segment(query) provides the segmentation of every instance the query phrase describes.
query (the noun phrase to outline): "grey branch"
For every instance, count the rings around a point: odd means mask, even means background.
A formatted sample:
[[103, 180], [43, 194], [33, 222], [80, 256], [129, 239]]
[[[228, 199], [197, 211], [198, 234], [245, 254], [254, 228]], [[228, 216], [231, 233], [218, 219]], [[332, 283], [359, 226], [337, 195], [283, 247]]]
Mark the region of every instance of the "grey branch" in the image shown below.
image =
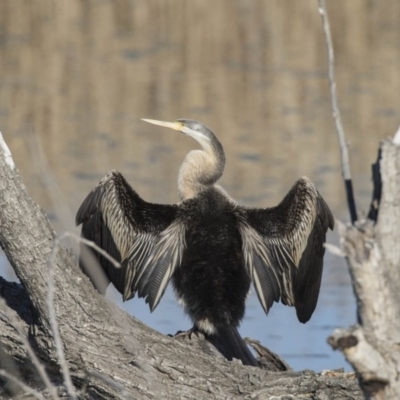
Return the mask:
[[50, 322], [58, 356], [58, 360], [61, 367], [64, 379], [68, 392], [72, 399], [77, 399], [76, 394], [71, 378], [68, 367], [65, 360], [61, 339], [59, 333], [59, 329], [53, 302], [54, 295], [53, 271], [57, 252], [62, 241], [66, 238], [73, 238], [78, 242], [82, 242], [91, 247], [108, 259], [117, 267], [121, 266], [116, 260], [107, 253], [92, 242], [83, 238], [81, 238], [69, 232], [66, 232], [59, 237], [55, 238], [52, 250], [48, 262], [48, 286], [47, 299]]
[[341, 120], [341, 116], [338, 104], [336, 89], [336, 84], [334, 62], [334, 52], [328, 16], [326, 7], [325, 0], [318, 0], [319, 4], [319, 12], [322, 19], [328, 55], [328, 71], [332, 105], [332, 112], [340, 144], [342, 163], [342, 171], [344, 179], [348, 180], [351, 179], [350, 165], [347, 146], [343, 126]]
[[[17, 323], [16, 322], [15, 328], [23, 345], [36, 369], [53, 399], [57, 400], [59, 398], [55, 389], [49, 378], [47, 373], [43, 365], [39, 360], [26, 337]], [[7, 317], [13, 322], [14, 314], [8, 311], [12, 311], [7, 307], [5, 300], [0, 296], [0, 308], [3, 309]], [[18, 381], [17, 384], [22, 387], [21, 381]], [[8, 377], [7, 376], [3, 374], [4, 377]]]
[[343, 226], [340, 230], [342, 250], [348, 261], [354, 290], [357, 300], [359, 324], [348, 329], [336, 330], [329, 339], [330, 346], [341, 351], [356, 371], [367, 398], [376, 399], [400, 399], [400, 383], [398, 379], [400, 372], [400, 305], [399, 297], [400, 289], [400, 247], [397, 242], [400, 235], [400, 167], [400, 148], [393, 143], [392, 139], [388, 138], [381, 143], [381, 153], [382, 194], [379, 206], [379, 216], [376, 225], [370, 220], [357, 222], [356, 226]]
[[334, 52], [328, 16], [326, 6], [325, 0], [318, 0], [319, 6], [319, 12], [322, 19], [328, 55], [328, 70], [332, 108], [332, 112], [338, 137], [340, 148], [342, 168], [342, 173], [345, 184], [352, 223], [354, 223], [357, 219], [357, 215], [351, 180], [351, 174], [347, 143], [346, 142], [345, 134], [341, 120], [341, 116], [338, 104], [336, 89], [335, 71], [334, 62]]
[[76, 393], [71, 378], [68, 366], [65, 359], [64, 352], [59, 330], [54, 303], [54, 269], [56, 257], [60, 244], [61, 238], [55, 238], [52, 251], [48, 260], [48, 280], [47, 297], [48, 313], [53, 336], [57, 352], [58, 361], [61, 368], [64, 379], [65, 385], [67, 388], [69, 394], [73, 400], [77, 399]]
[[13, 375], [4, 370], [0, 369], [0, 376], [6, 378], [16, 384], [27, 393], [32, 395], [36, 398], [40, 400], [44, 400], [45, 398], [41, 393], [34, 389], [33, 389]]

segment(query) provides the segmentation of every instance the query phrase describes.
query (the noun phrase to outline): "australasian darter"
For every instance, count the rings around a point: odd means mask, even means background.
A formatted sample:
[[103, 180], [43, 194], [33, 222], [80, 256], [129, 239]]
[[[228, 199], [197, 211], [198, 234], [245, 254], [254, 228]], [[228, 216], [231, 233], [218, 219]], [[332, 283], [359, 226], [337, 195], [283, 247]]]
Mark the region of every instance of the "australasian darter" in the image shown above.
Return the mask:
[[268, 312], [274, 301], [295, 307], [299, 321], [304, 323], [309, 320], [316, 306], [320, 288], [326, 231], [334, 225], [331, 211], [310, 180], [304, 177], [297, 181], [278, 206], [270, 208], [249, 208], [239, 205], [216, 183], [222, 176], [225, 165], [225, 154], [222, 146], [212, 131], [200, 122], [181, 118], [173, 123], [151, 120], [145, 121], [177, 130], [195, 139], [203, 148], [188, 153], [179, 171], [178, 186], [180, 203], [172, 205], [160, 205], [146, 202], [133, 190], [119, 172], [110, 171], [88, 195], [78, 210], [75, 223], [82, 224], [82, 235], [91, 240], [121, 262], [122, 268], [117, 268], [107, 259], [95, 252], [106, 277], [106, 283], [98, 280], [81, 258], [81, 266], [100, 292], [104, 293], [110, 281], [123, 296], [124, 301], [132, 298], [136, 292], [148, 302], [153, 312], [171, 279], [177, 298], [193, 321], [194, 327], [209, 337], [216, 337], [224, 343], [225, 355], [228, 359], [237, 358], [247, 365], [258, 365], [237, 330], [245, 312], [245, 302], [252, 282], [264, 311]]

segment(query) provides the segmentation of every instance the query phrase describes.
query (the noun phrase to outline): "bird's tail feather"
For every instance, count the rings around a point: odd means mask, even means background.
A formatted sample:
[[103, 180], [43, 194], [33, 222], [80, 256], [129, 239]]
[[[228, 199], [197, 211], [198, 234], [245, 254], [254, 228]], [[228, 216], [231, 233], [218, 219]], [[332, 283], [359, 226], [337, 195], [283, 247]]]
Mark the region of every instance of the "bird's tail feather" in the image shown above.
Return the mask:
[[228, 360], [232, 360], [232, 358], [240, 359], [244, 365], [259, 366], [258, 362], [252, 354], [244, 341], [240, 335], [236, 327], [231, 325], [225, 325], [217, 327], [217, 333], [216, 335], [219, 343], [215, 345]]

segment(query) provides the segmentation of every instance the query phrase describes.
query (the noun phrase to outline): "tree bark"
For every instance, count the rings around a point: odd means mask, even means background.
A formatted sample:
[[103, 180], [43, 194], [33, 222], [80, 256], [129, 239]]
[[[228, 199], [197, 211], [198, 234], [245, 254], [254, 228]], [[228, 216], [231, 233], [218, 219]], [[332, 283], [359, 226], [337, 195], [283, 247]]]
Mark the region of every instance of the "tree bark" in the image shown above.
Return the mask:
[[[224, 359], [207, 341], [193, 336], [191, 340], [179, 340], [161, 335], [143, 324], [99, 295], [94, 289], [87, 277], [82, 274], [71, 252], [61, 247], [54, 258], [54, 305], [67, 366], [70, 372], [75, 389], [81, 391], [80, 396], [88, 398], [193, 399], [223, 399], [232, 398], [257, 399], [297, 397], [319, 399], [360, 399], [362, 395], [352, 374], [335, 373], [317, 374], [311, 371], [297, 372], [271, 372], [264, 369], [244, 366], [238, 361], [230, 362]], [[54, 385], [61, 387], [65, 378], [61, 372], [60, 359], [57, 354], [47, 302], [48, 259], [52, 253], [55, 233], [43, 212], [28, 195], [17, 170], [1, 145], [0, 153], [0, 242], [22, 285], [0, 281], [0, 294], [7, 300], [7, 305], [0, 309], [0, 368], [11, 368], [22, 380], [46, 393], [28, 357], [16, 328], [26, 335], [45, 366]], [[12, 392], [15, 388], [7, 389]]]
[[[376, 193], [381, 190], [380, 198], [375, 200], [374, 205], [379, 204], [379, 213], [373, 213], [379, 217], [375, 226], [372, 220], [359, 221], [356, 226], [342, 226], [340, 230], [342, 251], [347, 258], [358, 308], [358, 324], [346, 330], [337, 329], [328, 340], [332, 346], [341, 350], [357, 373], [361, 387], [366, 397], [373, 399], [400, 399], [400, 393], [400, 303], [399, 299], [400, 287], [400, 156], [400, 148], [393, 143], [392, 139], [388, 138], [381, 143], [380, 158], [381, 184], [374, 175]], [[375, 173], [380, 169], [375, 166]]]

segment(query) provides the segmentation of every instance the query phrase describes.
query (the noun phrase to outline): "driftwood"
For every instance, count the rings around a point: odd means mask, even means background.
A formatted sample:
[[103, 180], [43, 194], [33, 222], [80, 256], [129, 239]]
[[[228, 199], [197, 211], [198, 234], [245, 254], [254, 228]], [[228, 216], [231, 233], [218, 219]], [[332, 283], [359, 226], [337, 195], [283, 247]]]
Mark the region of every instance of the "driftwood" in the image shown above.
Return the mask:
[[[0, 307], [0, 383], [0, 394], [10, 393], [15, 395], [18, 385], [7, 377], [10, 371], [23, 382], [48, 396], [48, 391], [27, 354], [25, 346], [18, 331], [29, 338], [29, 342], [45, 367], [53, 384], [62, 395], [67, 389], [70, 397], [77, 395], [88, 398], [161, 398], [165, 399], [192, 398], [206, 399], [249, 398], [266, 399], [275, 398], [354, 399], [363, 398], [353, 374], [336, 373], [320, 374], [311, 371], [297, 372], [272, 372], [261, 368], [245, 367], [239, 362], [226, 361], [205, 339], [193, 337], [183, 341], [161, 335], [143, 324], [99, 295], [94, 289], [87, 277], [82, 274], [72, 253], [60, 246], [56, 253], [53, 249], [55, 233], [43, 212], [28, 195], [3, 141], [0, 150], [0, 242], [22, 285], [0, 281], [0, 294], [8, 302]], [[53, 335], [55, 325], [49, 316], [48, 291], [49, 259], [53, 259], [54, 296], [53, 303], [63, 349], [58, 349]], [[285, 363], [266, 362], [267, 368], [285, 369]], [[259, 345], [255, 347], [260, 355], [265, 350]], [[73, 387], [68, 385], [68, 374], [72, 379]], [[65, 354], [65, 364], [60, 356], [60, 350]], [[68, 373], [62, 372], [64, 366]]]
[[[347, 330], [337, 329], [328, 340], [333, 348], [339, 348], [358, 374], [360, 385], [367, 398], [380, 399], [400, 399], [400, 303], [398, 298], [400, 291], [400, 158], [400, 147], [395, 144], [392, 139], [388, 138], [382, 142], [380, 150], [380, 167], [381, 175], [377, 174], [378, 168], [374, 167], [374, 195], [372, 207], [375, 211], [371, 215], [378, 215], [376, 225], [370, 220], [359, 222], [354, 226], [342, 226], [340, 230], [342, 251], [347, 258], [358, 308], [358, 324]], [[379, 215], [376, 209], [379, 204]]]

